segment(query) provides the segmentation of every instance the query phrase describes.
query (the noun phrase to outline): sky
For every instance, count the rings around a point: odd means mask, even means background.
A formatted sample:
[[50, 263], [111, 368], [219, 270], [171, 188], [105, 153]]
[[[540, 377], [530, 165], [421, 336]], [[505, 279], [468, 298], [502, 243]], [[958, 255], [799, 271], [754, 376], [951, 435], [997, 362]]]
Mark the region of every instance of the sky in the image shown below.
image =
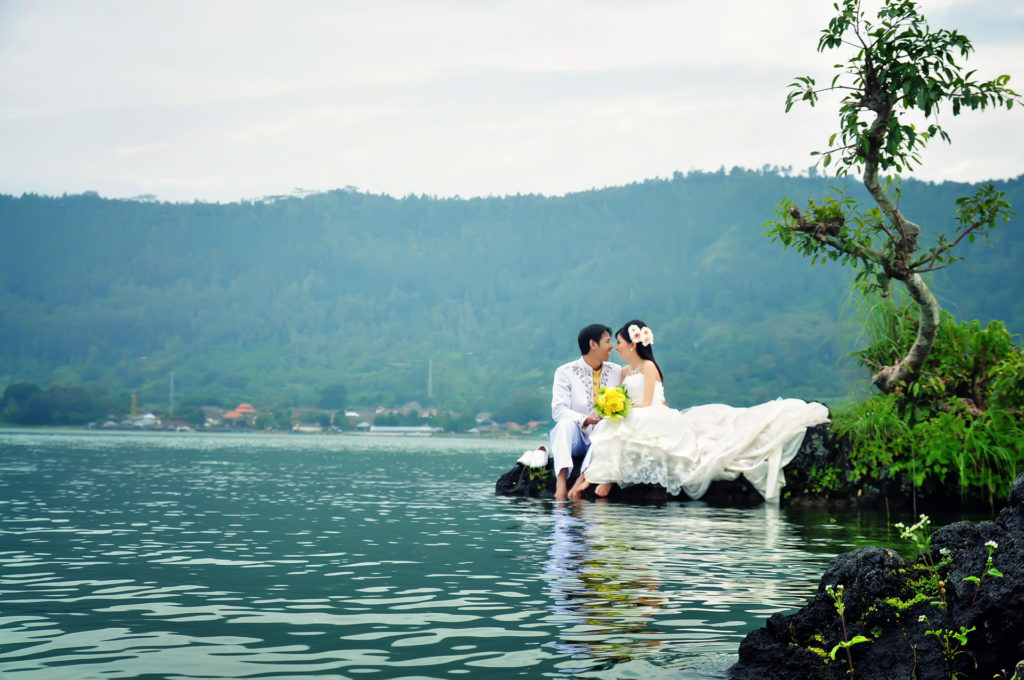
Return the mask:
[[[350, 187], [369, 193], [473, 197], [535, 193], [555, 195], [670, 176], [675, 172], [773, 166], [804, 171], [837, 128], [836, 100], [783, 113], [787, 86], [797, 74], [827, 81], [848, 52], [817, 53], [817, 37], [833, 13], [831, 0], [334, 0], [74, 0], [0, 0], [0, 193], [57, 195], [94, 191], [112, 199], [152, 194], [160, 200], [229, 202], [275, 195]], [[979, 181], [1024, 175], [1024, 106], [1012, 110], [940, 116], [953, 144], [932, 143], [914, 176], [929, 181]], [[958, 28], [976, 47], [967, 64], [985, 78], [1009, 73], [1011, 87], [1024, 94], [1024, 3], [1019, 0], [921, 0], [932, 27]]]

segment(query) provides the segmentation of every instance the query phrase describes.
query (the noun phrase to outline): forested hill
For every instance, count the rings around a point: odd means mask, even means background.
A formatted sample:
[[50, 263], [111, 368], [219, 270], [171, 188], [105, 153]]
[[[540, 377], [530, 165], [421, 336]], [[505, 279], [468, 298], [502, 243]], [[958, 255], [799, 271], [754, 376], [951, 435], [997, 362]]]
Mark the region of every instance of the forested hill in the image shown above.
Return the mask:
[[[822, 198], [837, 180], [734, 169], [730, 172], [698, 173], [558, 197], [524, 196], [473, 199], [397, 198], [346, 191], [234, 204], [173, 204], [104, 199], [94, 195], [1, 197], [0, 388], [16, 380], [101, 384], [111, 391], [132, 390], [154, 403], [164, 402], [172, 369], [180, 399], [252, 403], [263, 406], [310, 403], [324, 385], [345, 384], [351, 405], [390, 405], [427, 400], [428, 362], [433, 362], [433, 404], [450, 409], [499, 409], [510, 394], [533, 396], [543, 412], [554, 366], [578, 355], [574, 335], [585, 323], [602, 322], [614, 327], [636, 315], [651, 324], [673, 406], [718, 400], [740, 405], [784, 395], [827, 399], [847, 393], [861, 374], [841, 369], [841, 357], [858, 346], [838, 333], [839, 319], [849, 318], [850, 274], [833, 263], [819, 268], [761, 235], [780, 198]], [[997, 229], [991, 244], [964, 244], [965, 260], [933, 279], [938, 296], [956, 316], [1004, 320], [1013, 332], [1024, 332], [1024, 240], [1018, 219]], [[970, 185], [908, 183], [904, 186], [902, 208], [930, 234], [952, 228], [956, 197], [972, 192]], [[998, 183], [1018, 209], [1024, 209], [1024, 178]]]

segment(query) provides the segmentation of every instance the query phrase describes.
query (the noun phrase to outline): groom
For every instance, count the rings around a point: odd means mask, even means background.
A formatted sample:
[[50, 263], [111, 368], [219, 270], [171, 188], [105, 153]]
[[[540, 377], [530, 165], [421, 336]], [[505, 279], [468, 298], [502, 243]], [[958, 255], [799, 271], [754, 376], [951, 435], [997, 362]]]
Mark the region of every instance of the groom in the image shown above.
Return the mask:
[[556, 424], [550, 434], [550, 449], [556, 474], [555, 500], [567, 499], [567, 478], [574, 465], [574, 458], [583, 459], [589, 446], [589, 438], [594, 426], [601, 418], [592, 410], [599, 388], [618, 386], [621, 380], [621, 367], [608, 361], [612, 349], [611, 328], [600, 324], [592, 324], [582, 329], [578, 335], [578, 344], [582, 356], [578, 360], [562, 365], [555, 371], [552, 393], [552, 416]]

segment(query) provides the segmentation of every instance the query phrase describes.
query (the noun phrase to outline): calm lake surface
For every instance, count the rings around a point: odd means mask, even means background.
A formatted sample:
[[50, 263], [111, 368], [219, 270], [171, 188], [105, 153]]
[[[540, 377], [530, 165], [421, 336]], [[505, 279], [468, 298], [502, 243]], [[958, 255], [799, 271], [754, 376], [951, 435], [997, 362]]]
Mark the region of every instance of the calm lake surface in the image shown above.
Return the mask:
[[774, 612], [797, 609], [812, 595], [831, 556], [864, 544], [895, 545], [883, 516], [792, 514], [768, 506], [750, 510], [715, 509], [698, 502], [650, 508], [590, 502], [571, 507], [549, 501], [496, 498], [493, 484], [534, 441], [340, 436], [230, 435], [0, 430], [0, 676], [22, 680], [108, 678], [447, 678], [470, 677], [723, 678], [743, 637]]

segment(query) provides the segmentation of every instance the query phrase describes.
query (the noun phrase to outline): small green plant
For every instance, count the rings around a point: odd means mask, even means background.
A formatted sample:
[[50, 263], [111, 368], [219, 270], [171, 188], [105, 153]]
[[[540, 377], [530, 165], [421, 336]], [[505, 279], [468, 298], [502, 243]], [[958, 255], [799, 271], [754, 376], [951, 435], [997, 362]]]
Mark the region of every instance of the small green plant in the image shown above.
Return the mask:
[[535, 482], [544, 482], [549, 478], [553, 476], [552, 471], [544, 467], [528, 467], [527, 470], [531, 484]]
[[983, 573], [980, 577], [976, 576], [968, 576], [961, 579], [966, 582], [970, 582], [976, 585], [975, 592], [969, 609], [966, 623], [969, 624], [978, 595], [980, 591], [982, 579], [986, 576], [990, 576], [1000, 578], [1004, 577], [1002, 572], [993, 566], [993, 555], [999, 544], [991, 540], [985, 543], [988, 553]]
[[994, 676], [994, 680], [1024, 680], [1024, 660], [1021, 660], [1016, 666], [1011, 676], [1004, 668], [1001, 673], [998, 673]]
[[[926, 630], [924, 635], [932, 635], [938, 639], [949, 668], [949, 677], [954, 680], [967, 676], [953, 670], [953, 664], [957, 656], [966, 653], [964, 649], [967, 643], [967, 636], [977, 628], [962, 626], [955, 630], [940, 625], [938, 628]], [[930, 621], [927, 616], [921, 615], [920, 620], [925, 623], [931, 625]]]
[[930, 519], [927, 515], [921, 514], [919, 518], [918, 522], [908, 527], [901, 522], [894, 525], [895, 528], [899, 529], [901, 538], [912, 542], [928, 566], [934, 568], [934, 564], [931, 553], [931, 544]]
[[841, 584], [835, 587], [830, 585], [826, 587], [826, 591], [833, 600], [837, 612], [841, 622], [843, 634], [843, 640], [834, 646], [829, 655], [832, 660], [836, 659], [837, 652], [841, 648], [845, 650], [848, 663], [848, 674], [852, 679], [854, 676], [854, 669], [850, 647], [863, 642], [870, 642], [871, 640], [865, 636], [859, 634], [850, 639], [847, 631], [845, 617], [845, 605], [843, 601], [844, 586]]
[[900, 414], [896, 395], [877, 395], [848, 409], [837, 411], [833, 417], [832, 430], [838, 436], [855, 442], [854, 454], [850, 456], [851, 478], [855, 481], [865, 478], [877, 479], [890, 476], [890, 470], [896, 461], [896, 455], [906, 448], [906, 444], [910, 439], [910, 428]]
[[808, 480], [805, 488], [807, 492], [815, 494], [825, 494], [841, 490], [845, 485], [841, 478], [841, 471], [832, 466], [825, 465], [819, 468], [817, 463], [813, 463], [808, 473]]
[[925, 615], [919, 616], [919, 621], [933, 627], [925, 631], [925, 636], [933, 636], [938, 640], [948, 667], [949, 679], [954, 680], [965, 676], [953, 669], [958, 656], [965, 654], [968, 637], [977, 628], [970, 625], [974, 607], [983, 580], [986, 576], [999, 577], [1004, 576], [993, 564], [993, 555], [999, 544], [989, 540], [985, 545], [988, 551], [987, 559], [980, 576], [969, 576], [962, 578], [964, 582], [974, 583], [976, 587], [964, 624], [954, 629], [950, 623], [945, 581], [939, 578], [939, 570], [952, 564], [950, 552], [945, 547], [940, 552], [941, 560], [935, 564], [931, 549], [930, 521], [927, 515], [921, 515], [918, 522], [909, 527], [899, 522], [894, 526], [901, 531], [901, 538], [911, 541], [919, 551], [919, 555], [929, 574], [922, 578], [909, 582], [916, 595], [909, 601], [914, 603], [926, 600], [929, 593], [935, 592], [931, 604], [942, 613], [942, 621], [934, 623]]

